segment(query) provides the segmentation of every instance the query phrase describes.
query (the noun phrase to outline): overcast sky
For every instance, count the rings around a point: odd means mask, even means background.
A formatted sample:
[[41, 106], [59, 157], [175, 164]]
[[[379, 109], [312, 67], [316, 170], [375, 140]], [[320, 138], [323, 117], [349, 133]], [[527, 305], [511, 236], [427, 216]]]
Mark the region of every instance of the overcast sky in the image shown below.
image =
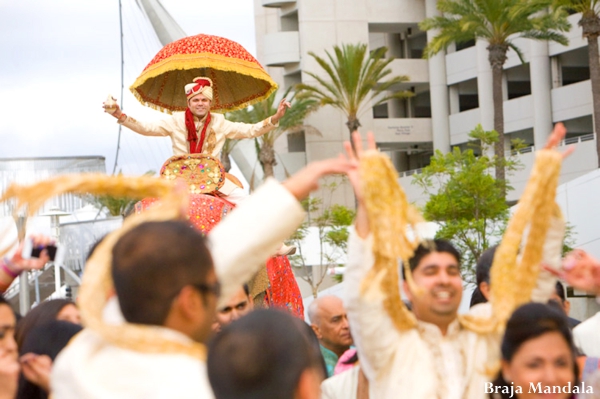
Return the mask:
[[[106, 156], [107, 173], [112, 172], [117, 142], [118, 126], [113, 118], [102, 111], [102, 103], [109, 93], [118, 98], [120, 93], [119, 9], [117, 0], [0, 0], [0, 158], [21, 157], [97, 155]], [[188, 35], [203, 33], [222, 36], [238, 42], [255, 56], [253, 0], [221, 0], [217, 1], [161, 0], [164, 6]], [[134, 0], [122, 0], [125, 49], [125, 95], [123, 100], [125, 112], [139, 119], [158, 119], [165, 115], [139, 104], [128, 89], [146, 65], [162, 47], [148, 22], [144, 20]], [[170, 141], [166, 138], [145, 138], [123, 128], [118, 168], [127, 174], [141, 174], [150, 169], [157, 170], [171, 154]]]

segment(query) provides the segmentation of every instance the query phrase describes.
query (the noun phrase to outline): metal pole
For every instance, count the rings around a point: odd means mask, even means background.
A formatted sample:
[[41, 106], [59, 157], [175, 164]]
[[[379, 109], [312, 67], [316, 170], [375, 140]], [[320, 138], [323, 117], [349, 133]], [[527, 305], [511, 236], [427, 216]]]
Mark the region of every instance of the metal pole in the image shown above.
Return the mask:
[[[120, 33], [120, 40], [121, 62], [121, 81], [120, 104], [121, 110], [125, 109], [124, 108], [124, 100], [123, 96], [124, 86], [124, 57], [123, 34], [122, 11], [122, 4], [121, 0], [119, 0], [119, 11]], [[118, 137], [116, 153], [115, 158], [115, 162], [113, 168], [112, 174], [114, 175], [116, 171], [118, 160], [120, 145], [122, 126], [123, 125], [119, 124], [118, 131]]]
[[[19, 277], [19, 308], [20, 314], [24, 316], [29, 311], [30, 307], [30, 300], [28, 278], [28, 272], [22, 272]], [[26, 213], [19, 215], [15, 215], [14, 219], [16, 224], [19, 243], [25, 238], [25, 233], [26, 227], [27, 217]]]
[[39, 280], [39, 276], [40, 272], [36, 270], [35, 275], [35, 299], [37, 304], [41, 303], [40, 302], [40, 297]]

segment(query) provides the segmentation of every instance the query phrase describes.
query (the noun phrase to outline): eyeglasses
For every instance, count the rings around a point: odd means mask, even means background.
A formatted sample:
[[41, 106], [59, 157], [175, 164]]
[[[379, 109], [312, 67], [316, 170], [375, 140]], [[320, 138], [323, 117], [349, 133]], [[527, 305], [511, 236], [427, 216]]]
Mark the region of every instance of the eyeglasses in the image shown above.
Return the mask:
[[216, 283], [210, 284], [201, 283], [191, 284], [190, 285], [197, 289], [201, 292], [204, 293], [206, 292], [211, 293], [217, 297], [221, 296], [221, 286], [220, 282], [217, 281]]

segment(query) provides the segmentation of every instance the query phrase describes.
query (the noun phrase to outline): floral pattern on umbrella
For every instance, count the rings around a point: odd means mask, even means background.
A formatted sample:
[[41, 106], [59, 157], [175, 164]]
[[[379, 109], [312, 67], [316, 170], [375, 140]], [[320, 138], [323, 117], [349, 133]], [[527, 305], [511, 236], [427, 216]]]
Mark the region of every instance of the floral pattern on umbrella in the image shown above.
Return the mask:
[[254, 57], [238, 43], [222, 37], [200, 34], [175, 41], [163, 47], [146, 67], [130, 88], [132, 92], [141, 103], [164, 112], [184, 111], [188, 105], [184, 90], [184, 86], [198, 76], [206, 76], [212, 80], [214, 96], [211, 107], [213, 112], [224, 112], [244, 108], [269, 97], [276, 90], [277, 85]]

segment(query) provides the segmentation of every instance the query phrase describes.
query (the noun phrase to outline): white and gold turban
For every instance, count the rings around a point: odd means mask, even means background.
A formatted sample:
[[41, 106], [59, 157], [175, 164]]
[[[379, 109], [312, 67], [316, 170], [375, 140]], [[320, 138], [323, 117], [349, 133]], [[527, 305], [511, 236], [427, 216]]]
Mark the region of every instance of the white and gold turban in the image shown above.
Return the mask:
[[192, 83], [185, 85], [185, 93], [188, 101], [195, 96], [199, 94], [203, 94], [206, 97], [212, 101], [213, 99], [213, 95], [212, 80], [206, 77], [195, 77]]

